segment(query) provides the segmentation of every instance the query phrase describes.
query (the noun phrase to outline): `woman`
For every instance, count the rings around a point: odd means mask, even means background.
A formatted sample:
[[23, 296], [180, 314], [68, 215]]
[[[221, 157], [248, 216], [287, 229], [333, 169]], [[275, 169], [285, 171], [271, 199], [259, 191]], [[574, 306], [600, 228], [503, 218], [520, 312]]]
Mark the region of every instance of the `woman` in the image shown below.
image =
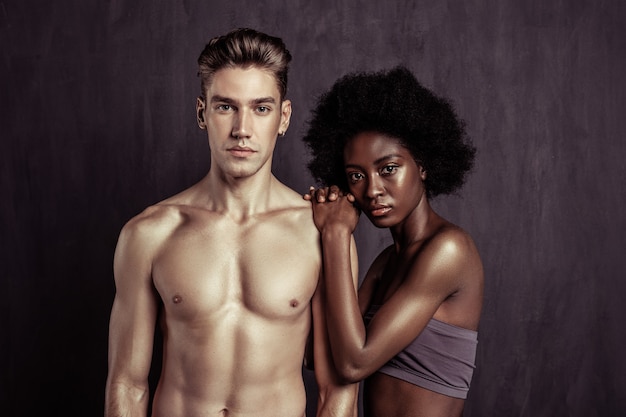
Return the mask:
[[[473, 164], [475, 151], [449, 103], [423, 87], [407, 69], [398, 67], [386, 72], [351, 74], [340, 79], [319, 101], [304, 140], [314, 156], [308, 167], [316, 179], [327, 186], [319, 189], [312, 188], [305, 198], [312, 201], [315, 222], [322, 236], [328, 330], [333, 358], [338, 371], [347, 383], [364, 379], [364, 409], [366, 417], [439, 416], [461, 416], [473, 372], [483, 293], [483, 269], [479, 254], [471, 238], [464, 230], [438, 215], [430, 205], [429, 199], [441, 194], [449, 194], [460, 188]], [[361, 210], [376, 227], [389, 228], [394, 242], [375, 259], [356, 295], [352, 279], [351, 239]]]

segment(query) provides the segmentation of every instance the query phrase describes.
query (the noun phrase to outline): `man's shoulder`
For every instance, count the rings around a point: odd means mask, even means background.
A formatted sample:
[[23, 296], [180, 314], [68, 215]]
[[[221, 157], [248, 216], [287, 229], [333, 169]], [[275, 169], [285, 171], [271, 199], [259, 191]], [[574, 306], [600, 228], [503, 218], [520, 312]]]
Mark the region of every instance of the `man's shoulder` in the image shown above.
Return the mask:
[[129, 220], [123, 227], [120, 233], [116, 248], [115, 263], [120, 265], [147, 262], [154, 258], [161, 248], [163, 244], [167, 241], [180, 222], [178, 211], [175, 207], [167, 206], [157, 204], [147, 208]]
[[175, 205], [162, 202], [148, 207], [128, 221], [124, 226], [122, 230], [122, 236], [129, 238], [153, 240], [159, 236], [168, 235], [180, 222], [182, 215], [180, 208]]
[[128, 221], [125, 228], [157, 231], [161, 229], [165, 229], [175, 227], [188, 215], [190, 210], [193, 210], [193, 204], [194, 198], [197, 194], [198, 184], [195, 185], [160, 201], [148, 207]]
[[287, 185], [277, 180], [278, 187], [277, 188], [277, 193], [278, 199], [286, 208], [299, 209], [312, 212], [311, 205], [309, 201], [304, 200], [303, 195]]
[[303, 196], [287, 186], [283, 184], [282, 185], [279, 196], [274, 203], [273, 208], [271, 211], [274, 215], [291, 219], [295, 221], [302, 222], [302, 226], [314, 226], [312, 219], [312, 211], [311, 202], [304, 200]]

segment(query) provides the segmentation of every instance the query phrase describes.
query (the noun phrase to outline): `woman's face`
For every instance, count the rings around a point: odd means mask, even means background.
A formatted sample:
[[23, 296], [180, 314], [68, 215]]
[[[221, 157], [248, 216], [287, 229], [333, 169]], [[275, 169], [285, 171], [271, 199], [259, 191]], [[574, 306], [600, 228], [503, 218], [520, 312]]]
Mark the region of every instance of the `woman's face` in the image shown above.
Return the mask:
[[404, 147], [398, 139], [378, 132], [362, 132], [347, 142], [344, 148], [344, 166], [350, 191], [354, 196], [359, 207], [376, 227], [392, 227], [402, 222], [413, 212], [425, 195], [424, 180], [426, 175], [421, 166], [417, 164], [409, 150]]

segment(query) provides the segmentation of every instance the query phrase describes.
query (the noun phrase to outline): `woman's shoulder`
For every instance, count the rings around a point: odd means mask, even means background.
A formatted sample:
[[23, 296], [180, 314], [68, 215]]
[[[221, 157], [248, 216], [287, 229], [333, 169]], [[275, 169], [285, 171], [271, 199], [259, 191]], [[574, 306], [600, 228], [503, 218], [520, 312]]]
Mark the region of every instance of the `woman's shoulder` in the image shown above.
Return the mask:
[[445, 220], [443, 223], [436, 228], [429, 238], [424, 243], [423, 250], [436, 251], [443, 251], [448, 253], [451, 255], [457, 254], [465, 256], [469, 252], [475, 252], [476, 248], [473, 240], [469, 233], [459, 226]]
[[451, 223], [445, 223], [424, 244], [415, 258], [414, 263], [418, 266], [418, 270], [432, 273], [436, 276], [448, 276], [453, 281], [462, 282], [482, 279], [482, 263], [479, 253], [473, 240], [469, 233], [462, 228]]

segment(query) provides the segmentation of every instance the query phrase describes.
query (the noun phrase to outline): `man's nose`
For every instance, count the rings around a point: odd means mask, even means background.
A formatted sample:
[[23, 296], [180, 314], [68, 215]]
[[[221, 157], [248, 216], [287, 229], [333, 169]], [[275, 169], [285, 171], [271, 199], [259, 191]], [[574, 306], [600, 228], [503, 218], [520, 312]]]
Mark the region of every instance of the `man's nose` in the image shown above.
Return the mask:
[[252, 134], [252, 117], [244, 110], [238, 112], [234, 120], [233, 128], [232, 132], [232, 136], [236, 138], [249, 138]]

